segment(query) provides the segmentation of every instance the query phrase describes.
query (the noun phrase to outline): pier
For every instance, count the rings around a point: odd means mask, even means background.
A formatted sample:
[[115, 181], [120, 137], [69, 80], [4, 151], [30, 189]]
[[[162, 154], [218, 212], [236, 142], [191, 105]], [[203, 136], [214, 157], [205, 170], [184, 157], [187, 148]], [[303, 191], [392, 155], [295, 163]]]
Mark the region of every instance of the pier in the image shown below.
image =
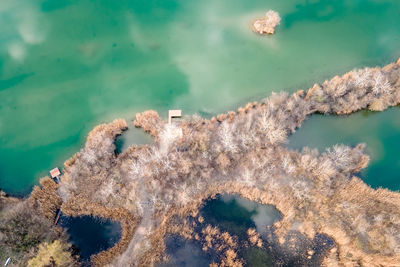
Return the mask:
[[60, 177], [61, 173], [59, 169], [58, 168], [57, 166], [56, 168], [55, 168], [51, 170], [50, 171], [51, 178], [58, 184], [60, 180]]
[[168, 113], [168, 123], [171, 124], [172, 120], [172, 118], [180, 118], [182, 115], [182, 111], [180, 110], [169, 110]]

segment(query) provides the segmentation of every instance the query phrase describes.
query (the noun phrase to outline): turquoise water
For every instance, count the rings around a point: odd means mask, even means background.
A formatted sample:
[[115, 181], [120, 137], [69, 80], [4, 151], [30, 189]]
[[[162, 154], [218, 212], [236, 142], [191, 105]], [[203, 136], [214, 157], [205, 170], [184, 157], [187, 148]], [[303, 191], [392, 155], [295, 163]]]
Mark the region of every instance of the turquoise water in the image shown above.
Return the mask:
[[129, 128], [116, 138], [115, 142], [116, 150], [117, 153], [120, 153], [127, 149], [129, 146], [136, 145], [140, 146], [141, 145], [150, 144], [153, 142], [153, 138], [144, 131], [143, 129], [139, 128], [138, 128], [133, 127]]
[[[252, 1], [238, 0], [206, 1], [170, 0], [161, 1], [61, 0], [3, 0], [0, 4], [0, 188], [10, 193], [25, 193], [51, 168], [59, 166], [83, 145], [85, 137], [94, 125], [120, 117], [131, 120], [136, 112], [154, 108], [164, 116], [168, 108], [181, 108], [185, 114], [199, 113], [206, 116], [234, 108], [249, 101], [267, 97], [273, 91], [306, 89], [314, 83], [357, 67], [389, 63], [400, 56], [400, 1], [354, 1]], [[274, 36], [258, 36], [249, 30], [248, 21], [263, 14], [269, 9], [275, 9], [281, 14], [282, 22]]]
[[382, 187], [398, 191], [400, 190], [400, 157], [398, 153], [400, 150], [400, 105], [389, 109], [383, 112], [376, 112], [364, 111], [353, 114], [349, 116], [334, 116], [314, 115], [304, 122], [302, 127], [294, 134], [290, 137], [288, 147], [300, 150], [303, 146], [308, 146], [312, 148], [317, 148], [321, 151], [336, 144], [345, 144], [350, 146], [354, 146], [359, 143], [365, 143], [367, 146], [366, 151], [371, 157], [370, 164], [366, 169], [361, 172], [361, 178], [368, 184], [375, 188]]

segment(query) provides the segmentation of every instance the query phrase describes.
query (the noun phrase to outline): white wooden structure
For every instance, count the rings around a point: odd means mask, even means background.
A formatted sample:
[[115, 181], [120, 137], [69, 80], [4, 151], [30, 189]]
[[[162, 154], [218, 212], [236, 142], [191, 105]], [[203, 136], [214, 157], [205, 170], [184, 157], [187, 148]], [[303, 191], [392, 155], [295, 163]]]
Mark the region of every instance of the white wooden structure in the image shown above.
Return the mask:
[[172, 118], [177, 118], [182, 116], [182, 111], [180, 110], [169, 110], [168, 113], [168, 123], [171, 124]]
[[60, 180], [61, 171], [60, 173], [60, 171], [57, 167], [51, 170], [50, 171], [51, 176], [54, 181], [58, 184]]
[[50, 171], [51, 177], [54, 178], [58, 178], [58, 177], [61, 173], [59, 169], [57, 167], [51, 170]]

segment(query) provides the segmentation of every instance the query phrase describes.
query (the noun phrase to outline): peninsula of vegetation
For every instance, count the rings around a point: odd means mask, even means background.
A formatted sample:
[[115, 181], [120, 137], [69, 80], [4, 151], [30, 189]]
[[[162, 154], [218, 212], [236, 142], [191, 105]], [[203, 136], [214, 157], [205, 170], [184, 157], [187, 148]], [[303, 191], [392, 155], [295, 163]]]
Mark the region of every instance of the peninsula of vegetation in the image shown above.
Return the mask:
[[[195, 116], [170, 124], [160, 118], [156, 111], [147, 111], [136, 115], [135, 126], [143, 129], [154, 137], [154, 145], [132, 146], [120, 154], [115, 153], [114, 139], [128, 127], [127, 121], [121, 119], [97, 126], [89, 134], [85, 147], [66, 162], [63, 176], [58, 186], [45, 179], [40, 190], [37, 186], [27, 201], [34, 201], [44, 217], [52, 218], [59, 207], [63, 213], [71, 216], [90, 215], [109, 218], [121, 222], [123, 231], [121, 241], [110, 249], [92, 257], [92, 262], [98, 266], [151, 266], [165, 259], [165, 234], [174, 233], [203, 242], [203, 250], [216, 246], [221, 258], [211, 266], [242, 266], [244, 261], [236, 256], [237, 245], [234, 237], [204, 223], [198, 212], [204, 200], [219, 194], [236, 194], [258, 203], [274, 205], [282, 214], [282, 219], [271, 226], [278, 245], [287, 245], [289, 232], [296, 231], [312, 239], [318, 234], [325, 235], [334, 240], [335, 246], [327, 252], [321, 263], [325, 266], [377, 266], [395, 266], [400, 264], [400, 194], [384, 189], [372, 189], [355, 175], [369, 164], [369, 156], [364, 152], [365, 144], [350, 147], [339, 144], [322, 152], [305, 147], [300, 151], [289, 150], [284, 144], [308, 116], [315, 113], [342, 115], [365, 109], [380, 111], [400, 103], [400, 59], [395, 63], [382, 67], [354, 70], [313, 87], [307, 91], [299, 91], [291, 95], [284, 93], [274, 94], [260, 103], [250, 103], [238, 110], [219, 115], [208, 120]], [[248, 229], [249, 245], [262, 247], [262, 242], [254, 229]], [[10, 211], [2, 212], [1, 228], [10, 221]], [[194, 223], [203, 227], [200, 234], [193, 231]], [[46, 193], [37, 194], [41, 190]]]

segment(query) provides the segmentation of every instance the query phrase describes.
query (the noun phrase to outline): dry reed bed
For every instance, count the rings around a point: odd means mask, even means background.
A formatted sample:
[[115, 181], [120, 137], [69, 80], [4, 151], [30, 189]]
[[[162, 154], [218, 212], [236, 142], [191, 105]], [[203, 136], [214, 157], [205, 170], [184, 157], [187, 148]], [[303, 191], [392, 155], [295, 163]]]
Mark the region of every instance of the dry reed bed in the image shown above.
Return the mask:
[[82, 199], [77, 198], [68, 202], [63, 204], [63, 211], [66, 215], [71, 216], [80, 216], [85, 215], [89, 216], [107, 218], [120, 223], [122, 228], [122, 232], [121, 237], [118, 243], [109, 249], [92, 256], [91, 260], [94, 266], [103, 266], [106, 264], [110, 263], [115, 256], [121, 254], [127, 247], [132, 237], [136, 227], [138, 223], [138, 218], [133, 217], [128, 211], [122, 208], [106, 208], [102, 206], [86, 201], [88, 200]]
[[[121, 221], [125, 234], [119, 246], [92, 258], [101, 263], [109, 262], [113, 266], [150, 266], [162, 259], [165, 246], [163, 239], [175, 216], [183, 218], [196, 212], [204, 199], [219, 193], [235, 193], [258, 203], [274, 205], [282, 213], [283, 219], [274, 225], [275, 233], [282, 243], [289, 230], [294, 229], [312, 238], [318, 233], [325, 234], [336, 240], [337, 248], [328, 255], [325, 261], [326, 265], [339, 264], [347, 266], [376, 266], [378, 262], [384, 266], [400, 265], [400, 194], [383, 189], [373, 190], [354, 175], [368, 165], [369, 157], [364, 152], [364, 144], [353, 147], [338, 145], [322, 153], [305, 148], [301, 151], [291, 151], [284, 147], [288, 135], [292, 134], [311, 113], [349, 114], [362, 109], [382, 110], [400, 103], [400, 60], [381, 68], [368, 68], [356, 70], [316, 85], [306, 92], [300, 91], [290, 96], [284, 93], [274, 94], [260, 103], [250, 103], [243, 108], [206, 120], [197, 116], [189, 117], [179, 123], [168, 125], [154, 110], [137, 114], [135, 124], [151, 134], [156, 141], [153, 145], [133, 146], [117, 156], [113, 139], [128, 127], [124, 119], [98, 126], [90, 133], [84, 148], [65, 163], [64, 174], [58, 191], [63, 200], [62, 211], [73, 216], [85, 214], [111, 218]], [[117, 217], [113, 217], [117, 210], [122, 212]]]
[[49, 254], [43, 253], [39, 256], [38, 251], [49, 244], [55, 242], [61, 245], [57, 253], [62, 253], [64, 256], [63, 260], [66, 265], [62, 266], [79, 266], [79, 257], [75, 255], [68, 241], [68, 237], [63, 229], [54, 225], [54, 220], [58, 209], [60, 208], [62, 201], [57, 192], [58, 186], [51, 178], [45, 177], [40, 180], [40, 186], [35, 186], [29, 197], [24, 199], [21, 199], [8, 196], [0, 191], [0, 258], [5, 261], [4, 257], [11, 258], [10, 266], [31, 266], [30, 259], [37, 257], [40, 262], [46, 262], [45, 257], [54, 256], [53, 251]]

